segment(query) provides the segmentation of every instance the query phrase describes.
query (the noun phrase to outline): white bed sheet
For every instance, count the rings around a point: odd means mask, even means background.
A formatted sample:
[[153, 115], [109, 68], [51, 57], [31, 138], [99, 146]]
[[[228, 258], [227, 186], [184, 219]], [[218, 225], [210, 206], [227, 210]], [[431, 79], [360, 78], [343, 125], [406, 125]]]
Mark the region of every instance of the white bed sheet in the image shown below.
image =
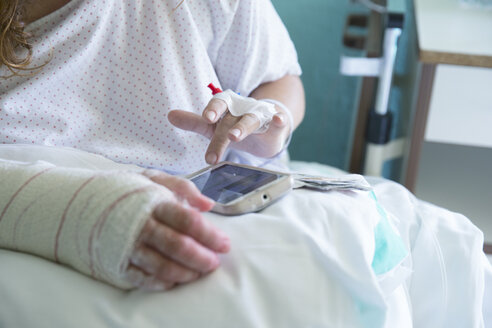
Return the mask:
[[[380, 202], [390, 214], [390, 219], [400, 232], [411, 255], [392, 271], [379, 277], [374, 274], [371, 264], [374, 253], [374, 229], [380, 219], [372, 199], [364, 193], [317, 192], [305, 190], [295, 191], [260, 213], [230, 218], [208, 213], [204, 216], [230, 235], [233, 249], [221, 258], [222, 266], [215, 272], [201, 280], [164, 293], [124, 292], [77, 273], [70, 269], [30, 255], [0, 249], [0, 327], [311, 327], [484, 327], [482, 310], [490, 305], [490, 265], [481, 251], [482, 235], [465, 217], [417, 200], [400, 185], [381, 179], [370, 179]], [[69, 149], [18, 148], [13, 153], [6, 147], [0, 147], [0, 158], [21, 161], [44, 159], [59, 165], [70, 166], [81, 165], [104, 169], [117, 168], [103, 158], [84, 155]], [[329, 167], [297, 163], [297, 167], [307, 171], [329, 171]]]

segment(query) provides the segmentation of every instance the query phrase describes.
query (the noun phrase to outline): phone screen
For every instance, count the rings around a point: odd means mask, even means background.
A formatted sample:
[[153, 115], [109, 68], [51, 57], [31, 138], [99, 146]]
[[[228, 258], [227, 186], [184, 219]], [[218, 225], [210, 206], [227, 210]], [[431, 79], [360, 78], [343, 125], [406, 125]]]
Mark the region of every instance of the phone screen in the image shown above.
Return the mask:
[[235, 166], [227, 164], [203, 173], [190, 179], [200, 190], [203, 194], [217, 202], [225, 204], [230, 202], [254, 190], [280, 178], [282, 175]]

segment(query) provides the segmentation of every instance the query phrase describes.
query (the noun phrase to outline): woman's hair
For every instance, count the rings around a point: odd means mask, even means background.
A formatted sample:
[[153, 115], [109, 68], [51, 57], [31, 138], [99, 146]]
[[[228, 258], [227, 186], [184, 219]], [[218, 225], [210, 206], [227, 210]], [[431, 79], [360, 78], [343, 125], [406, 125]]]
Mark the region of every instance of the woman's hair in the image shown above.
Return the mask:
[[[23, 0], [0, 0], [0, 7], [0, 66], [5, 65], [12, 73], [12, 75], [19, 75], [19, 71], [30, 71], [35, 69], [38, 67], [30, 68], [28, 67], [31, 62], [32, 56], [32, 47], [28, 42], [29, 34], [24, 31], [24, 25], [21, 20], [22, 6]], [[28, 51], [23, 56], [19, 56], [19, 52], [18, 50], [23, 48]]]
[[183, 4], [184, 0], [181, 0], [178, 4], [172, 11], [173, 14], [182, 4]]

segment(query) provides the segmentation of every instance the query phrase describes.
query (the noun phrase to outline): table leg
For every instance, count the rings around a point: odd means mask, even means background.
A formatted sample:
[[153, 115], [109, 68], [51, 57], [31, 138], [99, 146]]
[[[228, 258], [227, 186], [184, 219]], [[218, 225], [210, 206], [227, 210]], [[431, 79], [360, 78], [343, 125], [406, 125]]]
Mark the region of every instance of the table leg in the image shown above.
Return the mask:
[[436, 64], [422, 63], [421, 71], [416, 110], [414, 115], [410, 149], [404, 184], [410, 191], [415, 192], [415, 189], [421, 153], [422, 145], [424, 138], [427, 120], [430, 104], [436, 67]]

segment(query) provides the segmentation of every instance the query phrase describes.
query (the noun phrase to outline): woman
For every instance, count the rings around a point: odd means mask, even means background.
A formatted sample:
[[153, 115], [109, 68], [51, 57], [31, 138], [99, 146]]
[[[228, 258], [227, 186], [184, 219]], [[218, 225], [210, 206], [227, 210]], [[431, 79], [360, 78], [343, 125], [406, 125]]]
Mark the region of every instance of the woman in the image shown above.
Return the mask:
[[[295, 50], [284, 27], [269, 1], [260, 0], [219, 2], [214, 0], [184, 1], [51, 0], [43, 2], [8, 0], [1, 3], [1, 55], [0, 106], [1, 142], [78, 148], [123, 163], [129, 163], [174, 174], [190, 173], [224, 159], [256, 164], [268, 161], [282, 151], [293, 129], [301, 122], [304, 112], [303, 92]], [[87, 230], [87, 240], [80, 243], [79, 251], [87, 247], [86, 259], [76, 264], [70, 252], [63, 256], [64, 239], [72, 220], [71, 212], [83, 192], [102, 178], [82, 174], [86, 180], [73, 178], [74, 172], [37, 168], [29, 173], [27, 167], [3, 167], [0, 177], [19, 177], [8, 185], [16, 186], [2, 195], [3, 212], [0, 217], [0, 225], [13, 226], [12, 230], [4, 228], [0, 246], [35, 253], [72, 266], [81, 271], [124, 288], [138, 287], [164, 289], [196, 279], [219, 266], [218, 253], [227, 252], [230, 247], [228, 237], [203, 220], [199, 212], [209, 210], [214, 205], [189, 182], [165, 173], [148, 170], [142, 173], [160, 190], [146, 191], [147, 207], [127, 221], [139, 235], [124, 235], [124, 245], [104, 244], [104, 229], [112, 219], [102, 209], [99, 217], [85, 220], [85, 225], [93, 224], [90, 229], [75, 225], [75, 231]], [[26, 219], [32, 200], [24, 199], [18, 204], [22, 214], [13, 211], [21, 195], [40, 178], [71, 187], [65, 194], [73, 193], [56, 222], [43, 224], [46, 234], [46, 249], [29, 240], [28, 223], [14, 224], [14, 215]], [[211, 82], [226, 89], [275, 104], [275, 114], [263, 123], [252, 113], [232, 115], [224, 101], [212, 97], [206, 86]], [[116, 270], [94, 260], [95, 255], [102, 247], [131, 248], [131, 256], [123, 277], [107, 273]], [[131, 199], [120, 178], [111, 178], [93, 191], [94, 198], [104, 199], [112, 186], [121, 183], [120, 198]], [[149, 184], [132, 175], [132, 187]], [[106, 200], [115, 207], [123, 207], [119, 199]], [[116, 267], [124, 264], [126, 260], [121, 258]], [[50, 207], [54, 214], [57, 204]]]
[[[304, 107], [295, 50], [269, 0], [174, 0], [86, 0], [25, 2], [20, 13], [15, 1], [2, 1], [1, 76], [10, 76], [0, 82], [0, 137], [2, 143], [76, 147], [121, 162], [174, 173], [191, 172], [224, 158], [247, 162], [263, 163], [282, 150], [291, 130], [287, 109], [292, 114], [292, 129], [301, 121]], [[58, 302], [39, 307], [53, 299], [35, 287], [39, 280], [11, 282], [13, 274], [22, 270], [4, 254], [0, 280], [8, 298], [0, 309], [1, 319], [24, 308], [37, 309], [41, 316], [54, 310], [68, 316], [59, 326], [73, 325], [72, 308], [83, 306], [80, 323], [86, 326], [86, 309], [97, 308], [97, 317], [108, 318], [107, 326], [126, 321], [161, 326], [201, 326], [205, 323], [211, 326], [278, 327], [415, 327], [482, 326], [490, 302], [488, 265], [481, 251], [484, 235], [463, 217], [417, 200], [398, 184], [372, 179], [373, 192], [345, 192], [321, 193], [298, 191], [262, 212], [230, 220], [215, 220], [237, 245], [224, 260], [224, 268], [200, 283], [175, 291], [141, 298], [120, 294], [102, 295], [97, 284], [60, 283], [56, 274], [46, 289], [59, 288]], [[0, 247], [33, 253], [70, 265], [80, 271], [121, 288], [143, 287], [157, 290], [192, 281], [218, 267], [218, 255], [230, 249], [230, 239], [203, 219], [199, 211], [208, 211], [213, 204], [186, 181], [159, 171], [139, 168], [131, 172], [94, 170], [10, 160], [0, 164]], [[277, 113], [267, 119], [255, 112], [242, 115], [223, 104], [244, 100], [234, 92], [273, 102]], [[227, 91], [212, 98], [206, 86], [211, 82]], [[26, 21], [27, 45], [16, 21]], [[25, 301], [39, 296], [31, 305]], [[21, 316], [12, 315], [17, 325]], [[119, 303], [120, 312], [112, 316]]]

